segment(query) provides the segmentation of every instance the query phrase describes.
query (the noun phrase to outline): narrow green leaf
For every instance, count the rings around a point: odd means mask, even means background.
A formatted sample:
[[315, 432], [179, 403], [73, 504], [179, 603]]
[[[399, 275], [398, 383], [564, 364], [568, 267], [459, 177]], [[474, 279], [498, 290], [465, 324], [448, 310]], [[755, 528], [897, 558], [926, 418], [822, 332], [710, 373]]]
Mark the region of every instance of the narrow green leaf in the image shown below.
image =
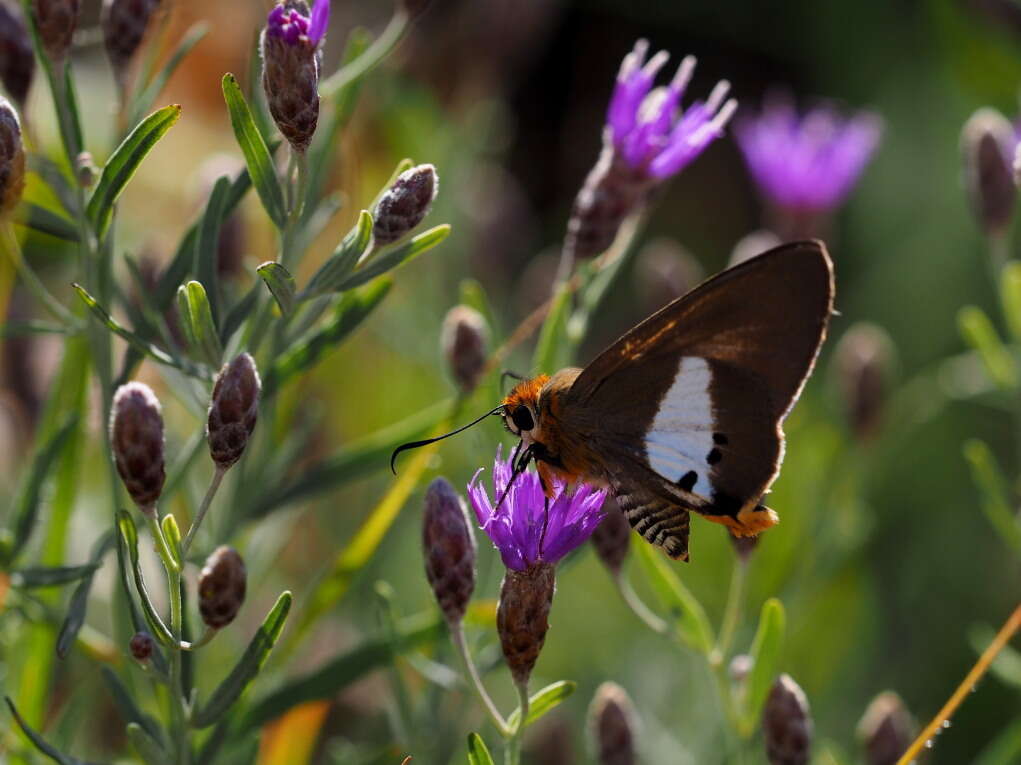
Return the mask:
[[1012, 356], [1004, 346], [990, 319], [979, 307], [967, 306], [958, 311], [958, 321], [959, 329], [965, 342], [977, 352], [982, 360], [991, 381], [1000, 387], [1009, 390], [1018, 386], [1018, 373]]
[[362, 289], [349, 293], [342, 298], [327, 323], [276, 360], [263, 379], [263, 396], [268, 397], [291, 378], [315, 365], [325, 354], [334, 349], [349, 334], [362, 323], [386, 295], [392, 284], [389, 280], [381, 280]]
[[296, 286], [294, 278], [282, 264], [274, 262], [265, 262], [256, 269], [258, 274], [263, 280], [277, 302], [282, 314], [287, 315], [293, 311], [296, 300]]
[[553, 298], [552, 303], [539, 335], [532, 362], [532, 371], [537, 374], [551, 374], [565, 366], [565, 351], [568, 346], [567, 337], [567, 324], [570, 313], [571, 293], [565, 285], [561, 285]]
[[[990, 673], [1000, 680], [1016, 689], [1021, 689], [1021, 653], [1008, 643], [1002, 647], [990, 666]], [[975, 624], [968, 629], [968, 641], [978, 657], [990, 646], [997, 632], [987, 624]]]
[[195, 356], [203, 361], [211, 368], [215, 369], [219, 367], [222, 360], [223, 350], [213, 317], [205, 289], [199, 281], [190, 281], [178, 288], [178, 314], [190, 347]]
[[178, 566], [182, 565], [180, 545], [182, 539], [180, 531], [174, 515], [169, 513], [162, 518], [161, 527], [171, 554]]
[[130, 514], [124, 510], [119, 510], [117, 514], [117, 523], [123, 548], [127, 554], [133, 571], [136, 589], [149, 630], [157, 639], [165, 645], [172, 645], [174, 641], [172, 634], [163, 621], [148, 594], [142, 573], [139, 559], [137, 530]]
[[77, 284], [72, 285], [80, 298], [99, 321], [110, 330], [130, 343], [136, 350], [158, 362], [178, 369], [190, 376], [209, 381], [213, 375], [207, 367], [199, 366], [182, 359], [174, 358], [161, 349], [143, 339], [114, 320], [83, 287]]
[[[84, 623], [86, 615], [88, 598], [95, 577], [94, 572], [78, 584], [69, 602], [67, 614], [60, 628], [56, 645], [56, 655], [62, 659], [66, 658]], [[114, 531], [108, 531], [94, 544], [89, 560], [98, 567], [102, 564], [102, 560], [115, 543], [116, 538]]]
[[171, 765], [170, 758], [163, 748], [152, 738], [150, 734], [137, 723], [131, 722], [126, 727], [126, 733], [132, 745], [147, 765]]
[[94, 573], [98, 566], [94, 564], [85, 564], [74, 566], [42, 567], [32, 567], [10, 571], [11, 585], [24, 589], [29, 589], [62, 585], [77, 581]]
[[334, 290], [341, 292], [360, 286], [417, 257], [441, 243], [452, 232], [448, 223], [435, 227], [413, 237], [405, 243], [373, 259], [341, 281]]
[[205, 36], [209, 29], [209, 25], [203, 21], [192, 25], [179, 42], [160, 70], [136, 97], [132, 109], [133, 121], [137, 122], [145, 112], [149, 110], [156, 99], [166, 86], [175, 71], [183, 60], [190, 52]]
[[1021, 343], [1021, 262], [1015, 261], [1010, 261], [1002, 268], [1000, 283], [1000, 291], [1001, 303], [1006, 323], [1015, 343]]
[[[537, 721], [571, 695], [577, 689], [577, 683], [570, 681], [558, 681], [547, 686], [530, 696], [528, 715], [526, 719], [526, 727]], [[520, 709], [516, 709], [508, 718], [507, 723], [511, 730], [516, 729], [520, 715]]]
[[193, 726], [199, 728], [207, 727], [217, 722], [237, 700], [263, 667], [284, 626], [293, 597], [289, 591], [284, 591], [276, 602], [241, 658], [230, 673], [215, 690], [207, 703], [196, 711], [192, 719]]
[[747, 690], [741, 724], [746, 735], [750, 734], [760, 719], [763, 705], [778, 674], [780, 656], [785, 630], [785, 612], [782, 604], [777, 598], [770, 598], [763, 605], [756, 634], [750, 652], [752, 666], [747, 679]]
[[39, 751], [60, 765], [91, 765], [86, 762], [62, 753], [43, 739], [41, 735], [31, 728], [21, 716], [10, 697], [4, 696], [5, 700], [18, 725], [24, 734]]
[[154, 742], [162, 746], [164, 739], [163, 733], [158, 722], [139, 708], [130, 692], [115, 672], [109, 667], [101, 667], [101, 673], [113, 699], [123, 718], [125, 723], [138, 725], [149, 735]]
[[1021, 551], [1021, 529], [1016, 518], [1012, 496], [1007, 481], [1003, 475], [992, 452], [986, 443], [977, 439], [970, 439], [964, 444], [963, 452], [971, 470], [972, 478], [981, 495], [981, 506], [989, 521], [1004, 542], [1016, 551]]
[[180, 105], [170, 105], [155, 112], [140, 123], [112, 154], [103, 169], [98, 182], [87, 206], [86, 214], [98, 237], [103, 238], [112, 219], [114, 205], [130, 179], [146, 156], [178, 119], [181, 111]]
[[468, 765], [495, 765], [494, 761], [484, 741], [479, 734], [473, 732], [468, 734], [467, 740], [468, 760]]
[[368, 210], [362, 210], [355, 225], [347, 234], [331, 256], [312, 277], [300, 298], [306, 299], [336, 291], [343, 282], [354, 270], [357, 264], [372, 246], [373, 219]]
[[227, 176], [222, 176], [215, 183], [200, 223], [196, 242], [194, 272], [205, 289], [210, 307], [214, 326], [220, 317], [218, 283], [219, 238], [227, 204], [231, 191], [231, 182]]
[[79, 239], [79, 233], [73, 222], [67, 218], [40, 205], [29, 201], [23, 201], [17, 210], [15, 222], [35, 231], [69, 242], [76, 243]]
[[249, 107], [234, 76], [228, 73], [222, 79], [222, 87], [234, 134], [245, 158], [249, 174], [266, 211], [277, 227], [282, 229], [286, 223], [287, 216], [282, 189], [269, 151], [255, 124]]
[[64, 421], [48, 440], [37, 449], [27, 476], [13, 505], [11, 514], [13, 530], [12, 560], [5, 562], [10, 564], [25, 547], [37, 521], [43, 486], [58, 457], [76, 429], [79, 417], [72, 415]]
[[652, 545], [639, 544], [634, 547], [650, 585], [674, 621], [677, 634], [690, 646], [707, 656], [712, 652], [713, 643], [712, 629], [701, 604], [683, 583], [662, 553]]

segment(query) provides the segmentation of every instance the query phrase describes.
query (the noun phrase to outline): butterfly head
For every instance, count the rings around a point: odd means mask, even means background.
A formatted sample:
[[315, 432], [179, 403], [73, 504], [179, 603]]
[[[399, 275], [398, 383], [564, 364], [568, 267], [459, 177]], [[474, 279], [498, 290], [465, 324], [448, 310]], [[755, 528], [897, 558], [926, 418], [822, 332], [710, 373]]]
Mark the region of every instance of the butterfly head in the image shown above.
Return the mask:
[[538, 404], [540, 392], [549, 379], [545, 374], [531, 379], [523, 381], [514, 387], [502, 403], [504, 423], [508, 431], [525, 442], [526, 446], [536, 441], [539, 431], [539, 408]]

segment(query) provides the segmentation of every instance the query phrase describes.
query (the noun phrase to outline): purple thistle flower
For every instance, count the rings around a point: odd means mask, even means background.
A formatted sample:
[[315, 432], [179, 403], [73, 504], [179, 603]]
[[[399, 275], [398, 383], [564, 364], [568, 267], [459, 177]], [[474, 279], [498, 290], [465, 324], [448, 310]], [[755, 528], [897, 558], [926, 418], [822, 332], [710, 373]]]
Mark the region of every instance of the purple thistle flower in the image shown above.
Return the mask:
[[838, 206], [850, 192], [878, 144], [882, 130], [881, 118], [865, 110], [849, 117], [842, 117], [832, 107], [822, 106], [799, 116], [790, 99], [785, 97], [768, 98], [759, 117], [742, 119], [735, 127], [735, 134], [755, 183], [766, 197], [778, 206], [795, 210], [828, 211]]
[[672, 81], [664, 88], [651, 89], [657, 74], [668, 60], [668, 53], [661, 51], [645, 62], [648, 45], [647, 40], [639, 40], [632, 51], [623, 60], [608, 110], [607, 121], [614, 147], [632, 168], [645, 170], [653, 178], [664, 179], [677, 173], [692, 161], [714, 140], [722, 136], [724, 127], [736, 109], [735, 99], [724, 100], [730, 84], [723, 80], [714, 88], [706, 102], [696, 101], [687, 110], [679, 111], [681, 99], [694, 71], [696, 60], [692, 55], [683, 59]]
[[[537, 563], [555, 564], [568, 553], [586, 541], [604, 517], [601, 509], [608, 492], [581, 483], [572, 493], [563, 483], [555, 482], [556, 498], [550, 502], [547, 527], [543, 538], [544, 514], [544, 497], [538, 473], [527, 471], [518, 476], [499, 509], [495, 510], [488, 493], [478, 480], [481, 467], [468, 486], [468, 495], [481, 528], [491, 539], [507, 568], [522, 572]], [[493, 496], [499, 501], [512, 475], [512, 460], [502, 460], [499, 448], [494, 463]]]
[[330, 10], [330, 0], [317, 0], [309, 18], [296, 8], [287, 8], [282, 5], [275, 6], [270, 12], [267, 18], [267, 33], [271, 36], [282, 40], [291, 46], [304, 42], [315, 48], [323, 38], [328, 25]]

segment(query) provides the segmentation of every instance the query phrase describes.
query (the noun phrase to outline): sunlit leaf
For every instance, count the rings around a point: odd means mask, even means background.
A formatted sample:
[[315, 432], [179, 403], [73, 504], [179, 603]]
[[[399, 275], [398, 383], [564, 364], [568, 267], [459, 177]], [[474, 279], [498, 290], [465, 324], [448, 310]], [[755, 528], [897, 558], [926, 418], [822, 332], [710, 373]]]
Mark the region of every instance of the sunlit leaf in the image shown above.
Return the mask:
[[964, 444], [963, 452], [971, 470], [972, 478], [981, 495], [981, 507], [993, 527], [1004, 542], [1017, 551], [1021, 551], [1021, 530], [1015, 514], [1011, 490], [997, 463], [996, 458], [986, 443], [977, 439], [970, 439]]
[[989, 317], [980, 309], [974, 306], [966, 306], [958, 311], [958, 324], [962, 337], [979, 355], [991, 380], [1002, 388], [1010, 390], [1018, 386], [1018, 374], [1013, 358], [1003, 344]]
[[178, 288], [178, 315], [189, 345], [194, 355], [212, 368], [218, 368], [222, 359], [223, 350], [213, 317], [205, 289], [199, 281], [190, 281]]
[[150, 598], [144, 581], [139, 557], [137, 529], [131, 516], [127, 511], [121, 510], [117, 514], [117, 521], [122, 549], [128, 558], [133, 572], [136, 591], [150, 632], [161, 642], [165, 645], [171, 645], [175, 642], [172, 634], [163, 621]]
[[495, 765], [494, 761], [485, 743], [479, 734], [472, 732], [467, 736], [468, 762], [469, 765]]
[[335, 291], [343, 292], [362, 285], [410, 261], [441, 243], [450, 233], [451, 227], [445, 224], [435, 227], [413, 237], [405, 243], [383, 253], [349, 275], [336, 286]]
[[649, 544], [637, 544], [633, 546], [651, 587], [670, 614], [678, 635], [689, 645], [707, 656], [711, 652], [713, 645], [713, 633], [704, 609], [697, 599], [683, 583], [659, 549]]
[[780, 655], [784, 637], [786, 618], [782, 603], [777, 598], [770, 598], [763, 605], [756, 634], [750, 652], [752, 663], [747, 680], [747, 691], [744, 697], [745, 703], [741, 722], [745, 736], [749, 735], [760, 719], [763, 705], [778, 674]]
[[[528, 714], [526, 721], [526, 726], [533, 724], [571, 695], [577, 688], [577, 683], [570, 681], [558, 681], [547, 686], [530, 696]], [[507, 719], [507, 724], [511, 730], [516, 729], [520, 716], [520, 709], [515, 709]]]
[[296, 299], [296, 286], [294, 278], [282, 264], [275, 262], [267, 262], [257, 267], [257, 272], [271, 292], [279, 307], [282, 314], [287, 315], [294, 310]]

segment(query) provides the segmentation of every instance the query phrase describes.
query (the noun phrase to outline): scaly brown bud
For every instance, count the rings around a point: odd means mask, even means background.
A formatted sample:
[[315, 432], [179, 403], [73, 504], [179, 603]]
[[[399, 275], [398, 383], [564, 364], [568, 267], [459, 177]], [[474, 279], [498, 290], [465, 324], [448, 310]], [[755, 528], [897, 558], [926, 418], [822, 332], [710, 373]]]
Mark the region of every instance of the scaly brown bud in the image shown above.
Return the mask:
[[[308, 5], [301, 0], [287, 0], [271, 11], [261, 38], [261, 50], [263, 62], [263, 84], [271, 114], [279, 129], [295, 151], [302, 153], [306, 151], [316, 130], [319, 112], [318, 84], [320, 63], [318, 53], [318, 45], [325, 31], [325, 23], [317, 24], [315, 19], [311, 19]], [[320, 5], [324, 4], [328, 14], [329, 3], [324, 0], [318, 0]]]
[[619, 576], [625, 559], [629, 551], [632, 532], [631, 527], [614, 499], [608, 498], [604, 505], [605, 516], [592, 534], [591, 541], [597, 555], [615, 578]]
[[163, 487], [165, 479], [164, 454], [164, 430], [160, 403], [149, 386], [139, 382], [130, 382], [118, 388], [113, 399], [109, 428], [111, 445], [116, 467], [130, 496], [144, 514], [152, 514]]
[[803, 691], [789, 675], [783, 673], [775, 682], [765, 703], [762, 724], [767, 755], [770, 765], [807, 765], [810, 759], [813, 726], [807, 699]]
[[632, 702], [624, 689], [615, 683], [607, 682], [599, 686], [594, 696], [588, 712], [588, 724], [589, 734], [598, 765], [634, 765], [637, 761], [636, 745], [637, 731], [637, 719]]
[[379, 246], [387, 245], [400, 239], [421, 223], [427, 214], [438, 192], [438, 175], [433, 164], [422, 164], [404, 171], [381, 197], [372, 212], [374, 223], [373, 233], [375, 244]]
[[32, 0], [32, 7], [38, 33], [46, 54], [54, 64], [61, 65], [70, 49], [78, 20], [80, 8], [80, 0]]
[[199, 609], [203, 622], [210, 628], [219, 629], [228, 625], [234, 620], [244, 600], [246, 592], [246, 570], [243, 560], [236, 550], [225, 545], [217, 548], [207, 559], [200, 573], [198, 584]]
[[20, 202], [25, 184], [25, 154], [21, 134], [21, 129], [17, 114], [13, 106], [6, 99], [0, 98], [0, 218], [8, 216]]
[[986, 233], [990, 235], [1002, 235], [1010, 223], [1014, 210], [1016, 195], [1016, 187], [1013, 180], [1013, 162], [1016, 145], [1013, 128], [1008, 120], [996, 110], [989, 108], [981, 108], [965, 123], [961, 137], [961, 145], [965, 187], [975, 214]]
[[154, 648], [154, 639], [147, 631], [141, 631], [133, 635], [129, 645], [132, 656], [139, 662], [146, 662], [152, 655]]
[[463, 500], [445, 478], [438, 477], [430, 485], [426, 493], [423, 523], [423, 545], [426, 575], [442, 612], [448, 623], [454, 625], [462, 620], [475, 586], [475, 569], [476, 547]]
[[862, 441], [869, 441], [880, 429], [889, 385], [890, 370], [893, 359], [893, 344], [886, 332], [879, 326], [867, 323], [857, 323], [847, 330], [836, 348], [834, 361], [847, 419], [855, 435]]
[[487, 358], [488, 332], [485, 320], [479, 312], [467, 306], [457, 305], [449, 311], [444, 320], [441, 333], [441, 346], [453, 378], [464, 393], [471, 393], [479, 383], [485, 367]]
[[23, 113], [35, 71], [35, 59], [30, 34], [26, 27], [19, 3], [0, 3], [0, 82]]
[[212, 459], [221, 470], [227, 470], [240, 459], [255, 428], [257, 419], [261, 382], [253, 359], [249, 354], [243, 353], [221, 369], [214, 386], [207, 421], [207, 435]]
[[913, 741], [916, 734], [916, 724], [898, 694], [888, 691], [878, 695], [869, 705], [858, 726], [858, 737], [864, 747], [867, 765], [895, 765]]
[[502, 585], [497, 614], [497, 628], [504, 656], [516, 684], [522, 687], [526, 685], [542, 648], [548, 628], [548, 617], [555, 588], [555, 567], [545, 563], [537, 563], [522, 571], [507, 569]]
[[118, 83], [122, 88], [126, 87], [127, 75], [131, 60], [141, 44], [151, 21], [159, 7], [161, 0], [103, 0], [101, 15], [101, 23], [105, 49]]

